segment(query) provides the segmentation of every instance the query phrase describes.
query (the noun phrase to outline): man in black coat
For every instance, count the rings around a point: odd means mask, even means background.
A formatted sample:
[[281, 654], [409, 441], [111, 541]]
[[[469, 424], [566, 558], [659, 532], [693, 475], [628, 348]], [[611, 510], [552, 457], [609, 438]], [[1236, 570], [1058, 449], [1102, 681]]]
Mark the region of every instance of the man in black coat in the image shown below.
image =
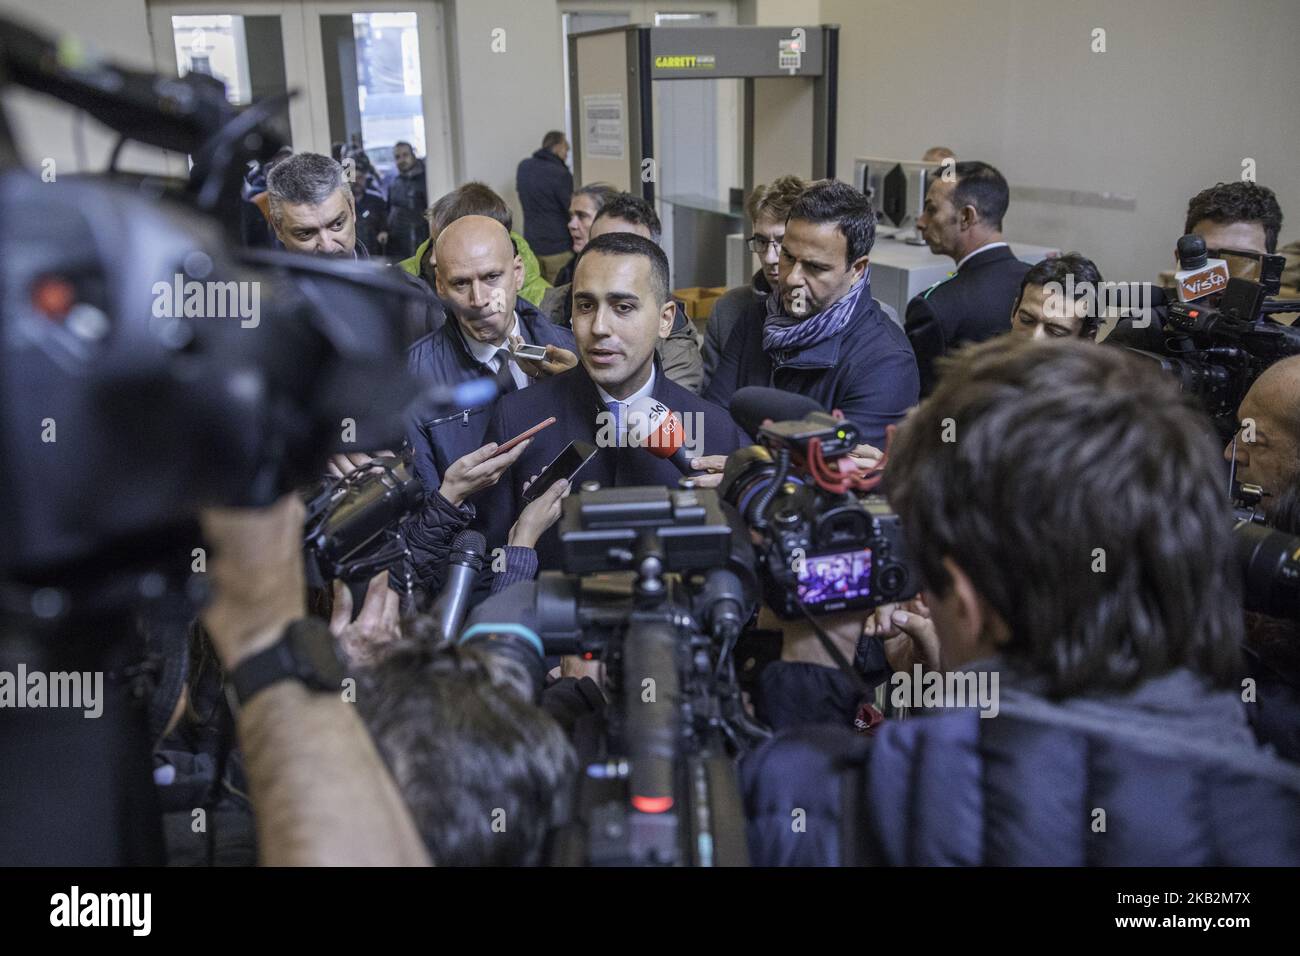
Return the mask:
[[972, 161], [954, 164], [952, 178], [939, 177], [930, 186], [918, 225], [932, 253], [949, 256], [958, 264], [955, 273], [911, 300], [906, 311], [905, 327], [920, 370], [923, 396], [934, 388], [934, 360], [963, 343], [983, 341], [1010, 330], [1011, 310], [1029, 265], [1018, 260], [1002, 237], [1002, 224], [1009, 201], [1009, 187], [1000, 172], [984, 162]]
[[917, 364], [904, 332], [878, 308], [871, 294], [867, 257], [874, 242], [875, 219], [869, 202], [861, 192], [842, 182], [824, 181], [811, 185], [791, 207], [782, 241], [778, 289], [773, 295], [753, 301], [735, 326], [703, 398], [725, 406], [737, 389], [747, 386], [766, 386], [805, 395], [828, 411], [838, 410], [859, 427], [861, 440], [883, 449], [888, 425], [898, 422], [918, 398]]
[[557, 275], [572, 257], [570, 236], [568, 231], [569, 205], [573, 190], [573, 177], [566, 164], [568, 144], [562, 131], [550, 131], [544, 137], [541, 148], [519, 163], [516, 176], [516, 187], [524, 213], [524, 237], [536, 255], [544, 278], [553, 284]]
[[[596, 455], [576, 477], [577, 482], [595, 480], [603, 486], [676, 485], [683, 472], [673, 463], [628, 443], [627, 430], [637, 417], [629, 411], [640, 398], [653, 398], [678, 415], [683, 422], [687, 457], [726, 456], [746, 441], [725, 409], [705, 401], [667, 379], [655, 359], [656, 342], [670, 333], [676, 309], [668, 288], [668, 263], [662, 250], [649, 239], [629, 233], [609, 233], [588, 243], [575, 270], [573, 322], [580, 366], [537, 384], [526, 392], [503, 396], [496, 404], [484, 439], [501, 443], [552, 415], [558, 422], [539, 433], [508, 473], [474, 503], [490, 548], [503, 545], [510, 525], [522, 511], [524, 484], [537, 475], [573, 440], [583, 440], [597, 447]], [[541, 568], [560, 567], [559, 540], [552, 529], [537, 544]]]
[[387, 228], [380, 238], [386, 242], [385, 252], [389, 258], [400, 260], [412, 256], [421, 243], [429, 237], [428, 224], [424, 217], [428, 204], [425, 164], [415, 156], [412, 145], [403, 141], [395, 144], [393, 154], [398, 171], [388, 186], [388, 201], [389, 205]]

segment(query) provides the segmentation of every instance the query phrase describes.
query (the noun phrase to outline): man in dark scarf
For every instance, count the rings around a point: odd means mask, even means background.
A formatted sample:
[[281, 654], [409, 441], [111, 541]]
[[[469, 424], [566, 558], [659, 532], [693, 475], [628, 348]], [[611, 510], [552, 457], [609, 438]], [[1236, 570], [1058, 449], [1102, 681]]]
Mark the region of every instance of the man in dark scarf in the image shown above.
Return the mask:
[[900, 327], [884, 315], [871, 295], [868, 258], [875, 238], [875, 217], [867, 197], [850, 185], [830, 180], [811, 183], [791, 208], [782, 240], [777, 287], [764, 299], [756, 299], [730, 337], [704, 398], [725, 405], [737, 388], [752, 385], [773, 387], [807, 396], [828, 411], [838, 410], [859, 428], [861, 441], [883, 448], [887, 425], [898, 422], [919, 397], [919, 381], [915, 357]]

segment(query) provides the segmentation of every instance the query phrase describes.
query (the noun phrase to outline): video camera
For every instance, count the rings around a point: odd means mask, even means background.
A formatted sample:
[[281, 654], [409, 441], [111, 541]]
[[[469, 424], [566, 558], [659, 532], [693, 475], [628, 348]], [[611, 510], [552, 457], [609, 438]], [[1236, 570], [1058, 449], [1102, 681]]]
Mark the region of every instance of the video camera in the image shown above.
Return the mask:
[[742, 630], [755, 612], [757, 591], [748, 532], [710, 489], [585, 488], [565, 500], [559, 530], [566, 573], [545, 572], [536, 580], [513, 585], [477, 607], [459, 643], [512, 658], [534, 675], [540, 695], [544, 655], [575, 655], [604, 662], [611, 700], [606, 730], [585, 762], [571, 821], [554, 840], [552, 862], [567, 865], [743, 865], [747, 860], [743, 808], [732, 755], [767, 732], [750, 721], [743, 708], [733, 653]]
[[[1292, 525], [1289, 530], [1270, 527], [1260, 506], [1265, 493], [1259, 486], [1233, 481], [1231, 496], [1234, 504], [1232, 516], [1237, 562], [1243, 585], [1243, 606], [1245, 610], [1283, 619], [1300, 620], [1300, 537], [1288, 532], [1295, 529], [1292, 521], [1283, 520], [1283, 526]], [[1284, 497], [1280, 507], [1288, 510], [1295, 502]]]
[[[397, 572], [406, 551], [402, 528], [405, 521], [417, 513], [427, 500], [422, 483], [415, 474], [406, 452], [395, 458], [379, 458], [341, 478], [324, 479], [301, 489], [306, 511], [304, 542], [309, 587], [321, 587], [335, 579], [354, 584], [363, 584], [384, 569], [409, 575], [410, 568]], [[488, 404], [497, 397], [497, 387], [493, 379], [481, 378], [454, 385], [435, 386], [425, 389], [418, 401], [422, 414], [429, 415]]]
[[406, 368], [405, 337], [426, 306], [417, 292], [376, 264], [239, 248], [240, 187], [247, 162], [268, 158], [280, 145], [270, 120], [283, 104], [282, 97], [239, 110], [228, 103], [222, 83], [198, 73], [179, 78], [135, 71], [86, 56], [77, 42], [56, 42], [5, 19], [0, 22], [0, 85], [28, 87], [83, 109], [120, 135], [119, 148], [127, 139], [190, 156], [190, 173], [183, 182], [115, 176], [36, 176], [18, 166], [18, 145], [0, 116], [0, 538], [0, 668], [105, 673], [103, 714], [89, 723], [67, 709], [0, 711], [0, 762], [10, 774], [0, 809], [0, 860], [51, 865], [162, 863], [163, 853], [144, 706], [152, 689], [138, 619], [164, 600], [198, 600], [203, 596], [197, 513], [208, 505], [263, 506], [318, 475], [328, 453], [348, 447], [390, 448], [405, 434], [405, 410], [418, 391]]
[[352, 582], [366, 582], [381, 570], [390, 569], [402, 560], [405, 550], [400, 538], [399, 528], [403, 518], [418, 509], [425, 499], [423, 485], [403, 459], [380, 458], [340, 479], [325, 481], [307, 494], [304, 540], [309, 586], [319, 587], [334, 579]]
[[184, 202], [164, 200], [91, 177], [60, 177], [49, 183], [17, 168], [0, 173], [0, 264], [5, 342], [0, 358], [5, 426], [1, 528], [5, 542], [0, 574], [34, 583], [66, 584], [74, 573], [158, 561], [158, 541], [172, 533], [193, 541], [193, 519], [201, 505], [264, 505], [318, 475], [327, 453], [347, 447], [389, 447], [405, 434], [403, 411], [417, 393], [404, 361], [408, 310], [423, 307], [407, 285], [371, 263], [240, 248], [235, 238], [243, 160], [271, 154], [279, 145], [265, 120], [274, 109], [263, 103], [239, 113], [227, 103], [221, 83], [196, 73], [179, 79], [140, 74], [99, 62], [68, 60], [62, 47], [6, 22], [0, 52], [7, 77], [81, 106], [130, 137], [193, 155], [194, 168]]
[[766, 414], [752, 409], [790, 406], [790, 396], [767, 389], [747, 388], [737, 391], [730, 407], [738, 422], [755, 424], [759, 445], [743, 448], [728, 458], [718, 492], [762, 538], [758, 551], [765, 602], [785, 619], [833, 611], [869, 608], [910, 598], [918, 589], [918, 577], [907, 564], [900, 521], [881, 495], [869, 493], [878, 485], [880, 475], [841, 470], [840, 464], [859, 442], [857, 426], [808, 405], [797, 420], [772, 422]]
[[768, 388], [740, 389], [730, 405], [733, 418], [758, 436], [762, 445], [740, 450], [728, 459], [720, 489], [586, 488], [565, 500], [558, 531], [566, 574], [550, 573], [506, 589], [475, 609], [459, 641], [509, 658], [533, 675], [540, 696], [544, 655], [565, 654], [604, 661], [613, 695], [608, 729], [580, 784], [574, 820], [556, 843], [554, 861], [566, 863], [732, 865], [747, 859], [733, 755], [769, 735], [745, 713], [736, 666], [736, 644], [755, 613], [760, 586], [770, 607], [785, 616], [874, 606], [914, 595], [918, 578], [905, 561], [899, 520], [879, 495], [857, 496], [874, 488], [880, 476], [838, 466], [859, 443], [856, 426], [822, 412], [808, 400]]
[[[1201, 288], [1218, 290], [1211, 294], [1185, 301], [1176, 290], [1166, 291], [1166, 303], [1154, 307], [1149, 320], [1161, 334], [1144, 336], [1148, 348], [1132, 345], [1123, 331], [1115, 341], [1177, 377], [1182, 391], [1197, 398], [1214, 422], [1216, 429], [1226, 441], [1237, 430], [1237, 409], [1252, 384], [1267, 367], [1281, 359], [1300, 353], [1300, 330], [1267, 318], [1270, 314], [1300, 310], [1300, 301], [1277, 299], [1284, 256], [1255, 256], [1230, 250], [1207, 250], [1201, 238], [1190, 234], [1179, 241], [1180, 262], [1195, 261], [1214, 281], [1193, 285], [1191, 295]], [[1228, 273], [1221, 263], [1218, 270], [1203, 268], [1209, 252], [1258, 258], [1258, 281], [1239, 277], [1222, 278]]]

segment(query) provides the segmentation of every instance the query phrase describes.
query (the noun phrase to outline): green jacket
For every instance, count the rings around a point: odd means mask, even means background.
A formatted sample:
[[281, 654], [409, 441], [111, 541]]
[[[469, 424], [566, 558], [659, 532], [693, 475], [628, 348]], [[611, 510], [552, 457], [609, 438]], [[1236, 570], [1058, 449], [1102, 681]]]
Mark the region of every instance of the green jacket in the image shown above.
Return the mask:
[[[510, 235], [514, 241], [524, 265], [524, 285], [518, 294], [535, 306], [540, 307], [544, 294], [551, 286], [541, 275], [537, 258], [522, 235], [512, 231]], [[413, 256], [400, 262], [399, 266], [413, 276], [421, 277], [420, 266], [431, 240], [426, 239], [417, 249]]]

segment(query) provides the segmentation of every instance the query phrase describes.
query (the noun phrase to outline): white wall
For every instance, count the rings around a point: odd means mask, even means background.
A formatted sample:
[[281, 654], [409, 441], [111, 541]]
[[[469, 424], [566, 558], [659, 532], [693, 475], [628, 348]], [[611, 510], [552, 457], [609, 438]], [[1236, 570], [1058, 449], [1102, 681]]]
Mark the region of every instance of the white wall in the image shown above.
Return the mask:
[[820, 9], [822, 0], [738, 0], [738, 23], [742, 25], [777, 26], [806, 26], [823, 23]]
[[[545, 131], [564, 128], [561, 24], [556, 0], [447, 0], [448, 32], [453, 39], [452, 86], [453, 113], [459, 117], [454, 137], [457, 151], [457, 181], [481, 180], [502, 195], [514, 208], [517, 230], [523, 222], [515, 186], [515, 170], [519, 162], [539, 147]], [[492, 35], [495, 28], [505, 29], [505, 53], [492, 53]]]
[[[107, 58], [146, 70], [153, 69], [153, 55], [148, 30], [145, 0], [39, 0], [0, 0], [0, 14], [26, 23], [44, 33], [70, 34]], [[46, 158], [53, 158], [58, 173], [103, 169], [117, 136], [90, 118], [76, 118], [78, 112], [47, 96], [22, 90], [10, 90], [1, 98], [23, 158], [34, 169]], [[123, 164], [139, 170], [165, 171], [162, 152], [142, 147], [128, 147], [123, 156]], [[83, 150], [77, 147], [77, 127], [81, 127]]]
[[[555, 0], [444, 0], [450, 49], [451, 101], [459, 126], [453, 137], [455, 180], [482, 179], [508, 199], [521, 217], [514, 189], [514, 170], [519, 161], [538, 147], [546, 130], [563, 127], [563, 92], [560, 21]], [[144, 0], [40, 0], [0, 0], [0, 10], [46, 31], [66, 32], [91, 44], [108, 57], [146, 69], [155, 69]], [[59, 171], [80, 171], [74, 134], [74, 111], [46, 97], [15, 90], [4, 101], [27, 159], [35, 167], [44, 157], [54, 157]], [[91, 119], [83, 120], [85, 167], [101, 170], [116, 138]], [[157, 152], [132, 147], [124, 158], [131, 168], [163, 168], [160, 162], [149, 162]], [[492, 53], [493, 29], [505, 29], [505, 53]]]
[[[842, 25], [838, 168], [846, 176], [854, 155], [917, 157], [930, 145], [948, 144], [960, 158], [990, 161], [1015, 185], [1125, 194], [1137, 198], [1132, 212], [1013, 201], [1005, 227], [1009, 238], [1081, 251], [1095, 259], [1108, 279], [1150, 279], [1169, 265], [1190, 197], [1207, 185], [1241, 178], [1243, 157], [1257, 161], [1257, 181], [1274, 189], [1291, 221], [1283, 226], [1283, 240], [1300, 235], [1300, 76], [1295, 57], [1300, 40], [1300, 5], [1293, 0], [1088, 0], [1086, 5], [1040, 0], [924, 0], [821, 0], [822, 20]], [[1093, 28], [1106, 30], [1106, 53], [1091, 52]]]
[[[1027, 0], [739, 0], [737, 22], [767, 24], [831, 22], [841, 24], [838, 169], [846, 176], [856, 154], [910, 157], [939, 142], [999, 166], [1013, 185], [1134, 195], [1135, 212], [1013, 201], [1006, 225], [1010, 238], [1083, 251], [1095, 258], [1109, 279], [1151, 278], [1169, 263], [1189, 197], [1209, 184], [1240, 178], [1243, 157], [1255, 159], [1258, 181], [1275, 189], [1289, 219], [1282, 240], [1300, 236], [1300, 79], [1295, 58], [1300, 36], [1300, 4], [1293, 0], [1142, 0], [1091, 0], [1085, 5]], [[555, 0], [446, 0], [456, 180], [483, 179], [518, 209], [513, 170], [547, 130], [563, 125], [560, 7]], [[47, 28], [71, 32], [116, 59], [152, 67], [145, 0], [0, 0], [0, 10]], [[42, 96], [14, 91], [3, 98], [29, 163], [53, 156], [60, 170], [78, 170], [72, 111]], [[86, 165], [101, 168], [114, 139], [92, 120], [83, 121]], [[125, 157], [133, 168], [150, 168], [149, 154], [139, 149]], [[1092, 29], [1105, 28], [1107, 52], [1092, 53]], [[492, 30], [506, 29], [506, 52], [492, 53]]]

